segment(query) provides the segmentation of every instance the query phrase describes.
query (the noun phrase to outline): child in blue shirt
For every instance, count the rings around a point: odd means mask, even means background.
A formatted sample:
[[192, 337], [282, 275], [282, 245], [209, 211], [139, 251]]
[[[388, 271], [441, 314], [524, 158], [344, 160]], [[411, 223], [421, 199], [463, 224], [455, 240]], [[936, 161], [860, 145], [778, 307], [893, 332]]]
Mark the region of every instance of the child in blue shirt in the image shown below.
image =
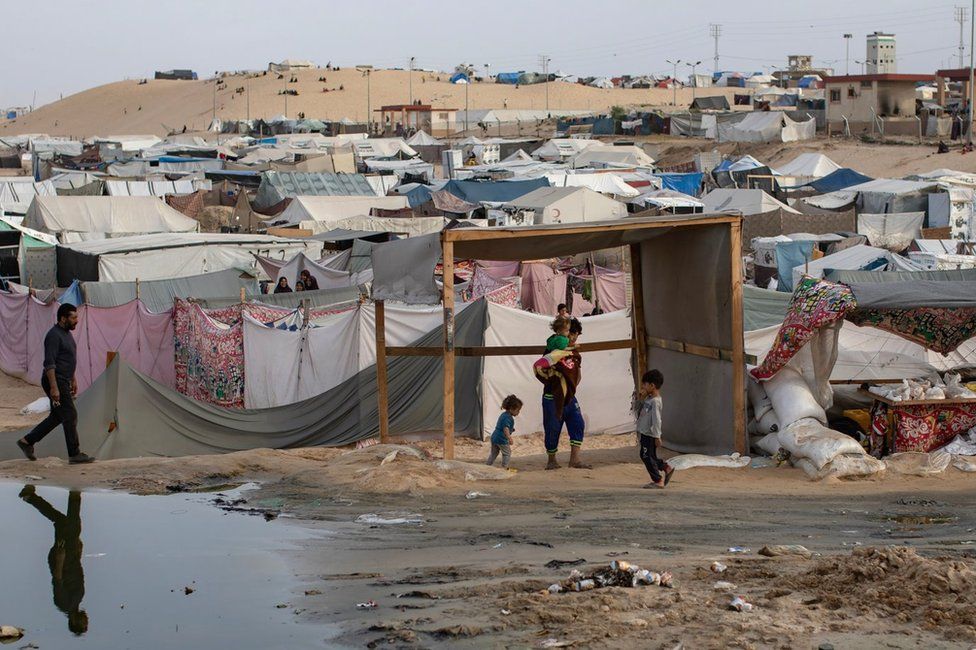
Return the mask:
[[515, 429], [515, 418], [519, 415], [522, 405], [522, 401], [514, 395], [510, 395], [503, 399], [501, 407], [503, 411], [499, 416], [494, 430], [491, 436], [491, 452], [485, 464], [492, 466], [500, 452], [502, 456], [502, 469], [508, 469], [511, 455], [512, 435]]

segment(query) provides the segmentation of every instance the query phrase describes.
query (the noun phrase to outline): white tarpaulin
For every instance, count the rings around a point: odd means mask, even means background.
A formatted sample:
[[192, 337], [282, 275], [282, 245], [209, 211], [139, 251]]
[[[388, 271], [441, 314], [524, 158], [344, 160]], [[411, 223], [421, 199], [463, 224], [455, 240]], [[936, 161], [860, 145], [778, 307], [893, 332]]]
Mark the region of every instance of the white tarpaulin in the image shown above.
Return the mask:
[[302, 271], [306, 269], [318, 284], [318, 289], [325, 289], [355, 286], [372, 280], [372, 270], [368, 269], [359, 273], [351, 273], [347, 271], [337, 270], [319, 263], [300, 252], [287, 261], [271, 259], [257, 256], [257, 260], [264, 272], [276, 286], [281, 277], [287, 278], [290, 289], [295, 290]]
[[[388, 232], [403, 236], [413, 237], [440, 232], [450, 219], [443, 217], [416, 217], [408, 218], [386, 217], [375, 217], [360, 215], [326, 221], [303, 221], [298, 225], [302, 229], [311, 230], [314, 235], [338, 229], [351, 230], [365, 232]], [[484, 219], [481, 224], [468, 219], [466, 223], [474, 223], [478, 225], [484, 225]]]
[[904, 251], [916, 239], [920, 237], [925, 217], [925, 212], [908, 212], [904, 213], [872, 214], [862, 213], [857, 215], [857, 233], [867, 236], [870, 245], [898, 253]]
[[793, 286], [795, 287], [804, 274], [817, 278], [822, 278], [827, 270], [858, 270], [876, 267], [874, 263], [884, 262], [880, 268], [885, 268], [887, 262], [893, 257], [889, 251], [881, 248], [860, 244], [808, 262], [802, 265], [795, 267], [792, 271]]
[[56, 190], [54, 184], [49, 180], [34, 183], [33, 178], [21, 179], [0, 181], [0, 211], [8, 213], [25, 214], [36, 196], [56, 196]]
[[[577, 394], [588, 432], [624, 432], [633, 430], [634, 422], [630, 403], [634, 391], [630, 349], [582, 353], [582, 377]], [[526, 434], [543, 430], [541, 405], [542, 385], [534, 376], [532, 365], [538, 358], [533, 356], [489, 356], [484, 359], [482, 391], [485, 435], [490, 435], [499, 414], [501, 401], [509, 394], [516, 394], [525, 403], [516, 422], [517, 434]], [[541, 356], [546, 338], [551, 334], [549, 317], [488, 303], [489, 323], [485, 333], [485, 345], [538, 345]], [[582, 319], [583, 332], [579, 342], [590, 342], [626, 339], [631, 336], [631, 320], [627, 310]]]
[[625, 182], [620, 176], [612, 173], [582, 173], [555, 172], [544, 174], [552, 187], [584, 187], [603, 194], [614, 195], [622, 197], [634, 197], [638, 195], [639, 191]]
[[792, 214], [799, 214], [799, 212], [771, 196], [761, 189], [749, 189], [717, 188], [701, 197], [705, 212], [738, 211], [745, 216], [764, 213], [779, 209]]
[[811, 139], [815, 136], [816, 124], [814, 119], [798, 122], [791, 119], [782, 112], [772, 111], [756, 111], [749, 114], [739, 122], [732, 124], [718, 124], [718, 140], [724, 141], [764, 143], [777, 141], [786, 142]]
[[422, 130], [420, 130], [408, 139], [406, 142], [409, 146], [431, 146], [444, 144], [444, 142], [433, 137]]
[[803, 153], [788, 163], [776, 167], [776, 173], [783, 176], [806, 180], [822, 178], [842, 168], [842, 167], [823, 154], [817, 153]]
[[187, 233], [197, 231], [199, 226], [197, 221], [179, 212], [157, 198], [151, 197], [59, 196], [37, 196], [25, 215], [24, 226], [57, 235], [63, 241], [75, 241], [110, 236], [114, 237], [153, 233]]
[[[387, 346], [405, 346], [413, 343], [432, 330], [443, 324], [443, 309], [439, 306], [413, 306], [400, 303], [386, 302], [385, 307], [385, 335]], [[375, 306], [373, 302], [367, 302], [360, 307], [359, 340], [358, 346], [360, 370], [376, 363], [375, 321]], [[468, 305], [458, 305], [458, 313]]]
[[[392, 210], [409, 208], [408, 198], [404, 196], [296, 196], [280, 214], [264, 219], [269, 222], [290, 225], [296, 225], [306, 221], [314, 221], [330, 224], [344, 218], [365, 215], [369, 215], [372, 208]], [[326, 230], [330, 230], [341, 226], [331, 226]]]
[[610, 167], [614, 166], [621, 167], [653, 167], [655, 161], [640, 148], [632, 145], [620, 146], [601, 144], [587, 148], [572, 158], [572, 167], [577, 169], [591, 167]]
[[244, 324], [245, 403], [246, 408], [268, 408], [297, 402], [325, 392], [353, 376], [359, 371], [357, 347], [359, 312], [354, 308], [347, 311], [316, 320], [316, 326], [297, 330], [278, 329], [264, 325], [246, 314]]

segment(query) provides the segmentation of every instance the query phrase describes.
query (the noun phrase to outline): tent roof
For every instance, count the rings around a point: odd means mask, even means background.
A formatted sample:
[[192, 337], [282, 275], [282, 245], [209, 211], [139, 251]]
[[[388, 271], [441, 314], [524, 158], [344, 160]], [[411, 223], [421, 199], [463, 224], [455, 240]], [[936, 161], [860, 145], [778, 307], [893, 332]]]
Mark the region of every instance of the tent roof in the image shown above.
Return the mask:
[[426, 146], [443, 144], [443, 141], [437, 139], [428, 134], [424, 131], [420, 130], [406, 141], [406, 144], [412, 147], [415, 146]]
[[611, 194], [626, 197], [634, 197], [638, 195], [639, 191], [625, 182], [619, 175], [612, 173], [573, 173], [553, 172], [545, 175], [550, 184], [557, 187], [585, 187], [602, 194]]
[[798, 211], [779, 201], [760, 189], [749, 189], [717, 188], [701, 197], [706, 211], [710, 212], [738, 210], [745, 216], [768, 212], [779, 209], [798, 215]]
[[480, 181], [450, 180], [442, 189], [469, 203], [495, 202], [500, 203], [509, 202], [530, 192], [541, 187], [547, 187], [550, 183], [544, 178], [537, 179], [516, 181]]
[[700, 200], [692, 196], [672, 190], [664, 189], [658, 189], [640, 195], [635, 202], [641, 203], [645, 205], [653, 205], [659, 207], [671, 208], [676, 207], [699, 207], [704, 208], [704, 203]]
[[706, 110], [729, 110], [730, 106], [727, 98], [723, 95], [716, 96], [696, 97], [691, 104], [691, 109]]
[[510, 206], [522, 209], [541, 209], [574, 195], [582, 196], [588, 192], [596, 194], [590, 190], [580, 187], [541, 187], [513, 200], [509, 204]]
[[849, 168], [840, 168], [835, 171], [821, 178], [806, 184], [819, 192], [826, 193], [843, 189], [869, 181], [874, 179]]
[[654, 165], [654, 159], [645, 153], [643, 149], [633, 145], [619, 146], [599, 144], [587, 148], [573, 157], [572, 164], [574, 168], [580, 168], [592, 166], [601, 163], [628, 166], [642, 166], [649, 167]]
[[284, 222], [289, 225], [296, 225], [304, 221], [327, 221], [361, 215], [369, 215], [372, 208], [376, 208], [396, 210], [410, 207], [406, 195], [386, 196], [374, 196], [296, 196], [283, 211], [277, 215], [264, 218], [268, 222]]
[[819, 153], [803, 153], [784, 165], [776, 167], [776, 171], [780, 174], [786, 176], [797, 176], [822, 178], [843, 168], [839, 165], [824, 155]]
[[827, 270], [862, 270], [872, 262], [881, 259], [888, 260], [892, 259], [892, 253], [884, 249], [861, 244], [840, 251], [806, 263], [803, 273], [816, 277], [822, 277]]
[[179, 212], [156, 197], [106, 196], [37, 196], [27, 212], [24, 222], [25, 226], [53, 233], [69, 232], [80, 233], [129, 234], [149, 233], [195, 232], [199, 225], [197, 221]]
[[269, 171], [261, 173], [261, 183], [253, 204], [259, 207], [268, 207], [287, 197], [306, 196], [377, 196], [375, 191], [365, 175], [318, 172], [284, 172]]

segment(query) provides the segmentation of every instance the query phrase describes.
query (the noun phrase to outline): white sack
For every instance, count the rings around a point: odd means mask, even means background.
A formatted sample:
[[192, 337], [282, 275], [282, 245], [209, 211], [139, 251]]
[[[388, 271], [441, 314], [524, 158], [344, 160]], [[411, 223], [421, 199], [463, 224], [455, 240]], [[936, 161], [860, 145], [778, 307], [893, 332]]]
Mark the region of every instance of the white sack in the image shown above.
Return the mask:
[[737, 452], [730, 455], [711, 456], [700, 454], [686, 454], [673, 457], [666, 461], [676, 470], [684, 470], [696, 467], [744, 468], [750, 464], [751, 458], [747, 456], [741, 456]]
[[849, 436], [827, 428], [815, 419], [808, 418], [795, 422], [779, 432], [777, 436], [781, 447], [787, 450], [794, 458], [807, 458], [818, 471], [837, 456], [842, 454], [859, 455], [865, 455], [864, 450], [858, 442]]
[[802, 419], [811, 418], [825, 424], [827, 420], [825, 411], [819, 404], [799, 371], [787, 364], [774, 376], [765, 382], [765, 389], [781, 427], [785, 427]]
[[885, 459], [886, 467], [897, 474], [917, 476], [928, 476], [943, 473], [952, 461], [952, 456], [944, 451], [936, 451], [931, 453], [917, 452], [905, 452], [893, 454]]
[[773, 407], [764, 387], [761, 383], [757, 381], [749, 374], [747, 374], [747, 392], [750, 404], [753, 409], [754, 417], [757, 421], [761, 421], [764, 415], [770, 411]]
[[781, 447], [777, 433], [773, 432], [766, 435], [758, 441], [756, 442], [754, 446], [769, 456], [773, 456], [777, 454]]
[[822, 480], [826, 478], [839, 478], [871, 476], [883, 472], [885, 468], [885, 463], [867, 454], [855, 454], [853, 455], [841, 455], [836, 457], [829, 463], [819, 470], [807, 459], [799, 459], [794, 462], [795, 466], [803, 470], [811, 480]]
[[952, 455], [952, 466], [964, 472], [976, 472], [976, 456], [958, 455]]

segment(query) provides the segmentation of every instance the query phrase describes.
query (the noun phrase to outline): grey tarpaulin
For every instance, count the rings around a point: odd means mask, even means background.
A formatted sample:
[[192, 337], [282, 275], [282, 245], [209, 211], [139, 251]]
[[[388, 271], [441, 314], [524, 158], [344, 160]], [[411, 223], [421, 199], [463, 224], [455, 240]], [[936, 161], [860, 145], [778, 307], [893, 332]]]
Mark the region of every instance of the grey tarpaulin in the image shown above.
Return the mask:
[[746, 332], [783, 324], [792, 296], [788, 293], [765, 289], [749, 285], [743, 285], [743, 325]]
[[[233, 269], [229, 269], [206, 274], [172, 279], [139, 282], [139, 298], [150, 311], [158, 313], [172, 309], [174, 297], [203, 299], [212, 298], [227, 298], [234, 302], [240, 302], [240, 289], [244, 288], [246, 296], [252, 298], [260, 295], [259, 283], [252, 276], [241, 277], [243, 272]], [[136, 299], [136, 282], [82, 282], [82, 291], [86, 304], [99, 307], [112, 307], [125, 304]]]
[[946, 307], [951, 308], [976, 307], [976, 281], [967, 280], [949, 281], [915, 281], [901, 282], [881, 282], [853, 283], [849, 284], [856, 300], [858, 309], [910, 309], [920, 307]]
[[353, 242], [348, 268], [346, 270], [352, 273], [357, 273], [372, 267], [372, 262], [371, 254], [373, 249], [377, 244], [363, 240], [358, 239]]
[[377, 245], [372, 249], [372, 262], [374, 273], [372, 291], [374, 300], [391, 300], [414, 304], [435, 304], [440, 302], [440, 293], [434, 280], [434, 271], [441, 254], [440, 233], [434, 233], [427, 235], [389, 242]]
[[824, 278], [830, 281], [845, 284], [875, 282], [901, 282], [921, 280], [928, 281], [954, 281], [963, 280], [976, 281], [976, 269], [958, 269], [915, 271], [883, 271], [843, 270], [838, 269], [826, 271]]
[[[346, 445], [378, 434], [376, 366], [369, 367], [326, 393], [295, 404], [262, 410], [229, 410], [193, 400], [146, 377], [117, 357], [105, 372], [77, 400], [79, 415], [78, 426], [82, 449], [100, 459], [225, 453], [250, 449]], [[395, 434], [441, 431], [443, 407], [442, 359], [435, 357], [394, 357], [388, 361], [390, 431]], [[482, 430], [480, 395], [481, 358], [463, 358], [456, 361], [455, 413], [458, 434], [479, 438]], [[458, 312], [456, 320], [457, 344], [467, 346], [483, 346], [487, 309], [483, 299]], [[41, 456], [66, 454], [60, 427], [36, 446]], [[443, 332], [438, 328], [420, 338], [414, 345], [436, 346], [441, 344]], [[0, 445], [0, 461], [21, 457], [10, 437], [11, 444]], [[112, 434], [107, 431], [112, 421], [117, 425]]]

